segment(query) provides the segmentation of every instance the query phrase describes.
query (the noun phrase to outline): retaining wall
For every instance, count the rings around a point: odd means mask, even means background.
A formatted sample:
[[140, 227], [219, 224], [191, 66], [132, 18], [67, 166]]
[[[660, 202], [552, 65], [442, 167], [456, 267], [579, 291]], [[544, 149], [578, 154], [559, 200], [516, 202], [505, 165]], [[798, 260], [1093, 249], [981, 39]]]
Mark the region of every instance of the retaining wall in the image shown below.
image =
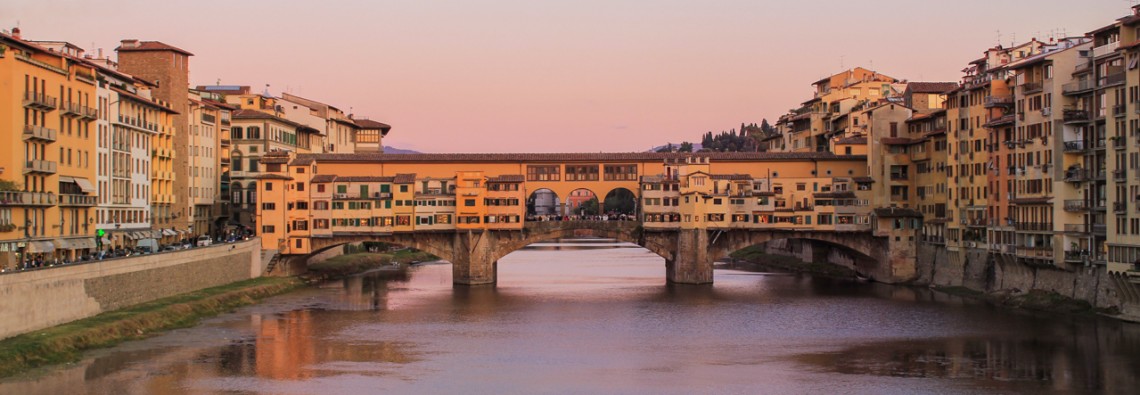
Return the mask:
[[162, 298], [257, 277], [264, 271], [260, 257], [260, 240], [256, 238], [243, 242], [171, 252], [4, 274], [0, 276], [0, 339], [89, 317], [102, 313]]

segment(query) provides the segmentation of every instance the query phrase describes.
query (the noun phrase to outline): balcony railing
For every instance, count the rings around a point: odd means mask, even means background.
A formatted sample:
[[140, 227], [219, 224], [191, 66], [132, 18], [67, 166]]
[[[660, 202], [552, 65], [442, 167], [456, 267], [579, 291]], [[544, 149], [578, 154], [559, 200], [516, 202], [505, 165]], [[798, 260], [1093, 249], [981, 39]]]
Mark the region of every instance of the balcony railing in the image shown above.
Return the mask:
[[45, 192], [5, 191], [0, 191], [0, 206], [48, 206], [55, 205], [56, 201], [54, 194]]
[[1070, 169], [1065, 172], [1065, 182], [1084, 182], [1090, 180], [1089, 171], [1086, 169]]
[[985, 107], [989, 108], [1003, 106], [1012, 106], [1013, 102], [1013, 98], [1009, 96], [987, 96], [985, 99]]
[[1122, 214], [1127, 212], [1127, 202], [1113, 202], [1113, 210], [1118, 214]]
[[97, 110], [93, 108], [75, 103], [64, 103], [61, 107], [61, 114], [67, 116], [73, 116], [82, 118], [88, 120], [93, 120], [97, 118]]
[[1120, 104], [1118, 105], [1113, 106], [1113, 112], [1114, 116], [1124, 116], [1126, 113], [1126, 105]]
[[1092, 53], [1092, 57], [1095, 58], [1107, 55], [1113, 53], [1117, 49], [1119, 45], [1119, 41], [1114, 42], [1103, 45], [1093, 48]]
[[1073, 233], [1084, 234], [1089, 233], [1089, 228], [1087, 224], [1065, 224], [1063, 230], [1067, 233]]
[[1020, 231], [1050, 231], [1054, 228], [1052, 223], [1032, 222], [1015, 222], [1015, 230]]
[[1119, 73], [1110, 74], [1100, 78], [1098, 81], [1098, 86], [1103, 87], [1115, 85], [1124, 83], [1126, 78], [1126, 74], [1122, 72], [1117, 72]]
[[97, 203], [97, 196], [89, 195], [61, 194], [59, 196], [59, 206], [95, 206]]
[[55, 174], [57, 171], [57, 163], [52, 161], [40, 160], [35, 159], [26, 161], [23, 173], [26, 174], [34, 173], [51, 174]]
[[1088, 251], [1078, 251], [1068, 250], [1064, 252], [1064, 261], [1067, 263], [1082, 263], [1087, 261], [1090, 257]]
[[1075, 212], [1079, 212], [1088, 210], [1089, 206], [1087, 201], [1082, 199], [1074, 199], [1070, 200], [1065, 200], [1063, 206], [1065, 211]]
[[1088, 111], [1079, 109], [1065, 109], [1062, 116], [1063, 122], [1069, 123], [1076, 122], [1087, 122], [1091, 119]]
[[1126, 139], [1122, 137], [1119, 137], [1112, 139], [1112, 142], [1113, 148], [1118, 150], [1126, 148]]
[[[1115, 182], [1125, 182], [1126, 180], [1126, 170], [1121, 169], [1119, 170], [1114, 170], [1113, 173], [1113, 178]], [[1121, 140], [1123, 139], [1118, 139]]]
[[24, 140], [37, 140], [47, 142], [53, 142], [57, 140], [59, 131], [41, 126], [35, 125], [24, 125], [23, 136]]
[[1064, 141], [1063, 146], [1064, 152], [1071, 153], [1080, 153], [1085, 151], [1085, 143], [1081, 139], [1076, 141]]
[[1053, 248], [1049, 246], [1016, 246], [1016, 255], [1020, 257], [1039, 258], [1051, 258], [1053, 254]]
[[56, 98], [47, 95], [43, 93], [25, 92], [23, 100], [23, 106], [26, 107], [44, 110], [55, 110], [58, 106]]
[[1028, 94], [1028, 93], [1041, 91], [1043, 86], [1041, 82], [1026, 82], [1019, 86], [1022, 89], [1023, 93]]
[[1094, 234], [1105, 234], [1108, 227], [1104, 224], [1093, 224], [1092, 226], [1092, 230]]
[[1079, 81], [1066, 84], [1062, 85], [1062, 90], [1063, 94], [1076, 94], [1082, 92], [1091, 90], [1095, 87], [1091, 80], [1079, 80]]

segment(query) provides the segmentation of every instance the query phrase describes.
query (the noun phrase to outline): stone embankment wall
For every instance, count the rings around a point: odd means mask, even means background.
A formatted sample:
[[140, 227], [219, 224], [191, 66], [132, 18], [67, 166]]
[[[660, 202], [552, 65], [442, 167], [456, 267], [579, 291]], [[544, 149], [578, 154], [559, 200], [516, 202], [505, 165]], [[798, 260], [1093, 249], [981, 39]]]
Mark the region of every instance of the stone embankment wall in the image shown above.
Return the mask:
[[1122, 318], [1135, 321], [1140, 319], [1140, 288], [1123, 276], [1110, 274], [1102, 267], [1088, 266], [1074, 266], [1072, 271], [1045, 267], [1033, 267], [1018, 263], [1012, 258], [978, 249], [965, 249], [958, 251], [949, 251], [944, 246], [919, 243], [916, 284], [940, 286], [957, 286], [988, 293], [1016, 293], [1038, 290], [1053, 292], [1070, 298], [1087, 301], [1095, 308], [1119, 308]]
[[260, 258], [260, 240], [253, 239], [239, 243], [218, 245], [188, 250], [109, 260], [0, 275], [0, 339], [89, 317], [105, 312], [180, 294], [261, 276], [265, 269]]

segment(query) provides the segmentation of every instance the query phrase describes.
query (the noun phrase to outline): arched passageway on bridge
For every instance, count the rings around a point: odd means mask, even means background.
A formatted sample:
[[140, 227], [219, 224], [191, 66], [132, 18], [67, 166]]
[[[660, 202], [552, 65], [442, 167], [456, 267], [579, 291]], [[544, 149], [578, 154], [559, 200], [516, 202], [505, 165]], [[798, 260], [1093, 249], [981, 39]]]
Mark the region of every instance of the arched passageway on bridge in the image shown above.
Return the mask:
[[527, 216], [546, 215], [560, 215], [562, 210], [563, 205], [559, 196], [553, 191], [549, 189], [543, 188], [534, 191], [529, 195], [526, 204]]
[[573, 215], [597, 215], [601, 213], [600, 203], [596, 194], [591, 190], [584, 188], [572, 190], [567, 199], [567, 210], [566, 214]]
[[611, 190], [605, 197], [603, 203], [603, 212], [607, 214], [617, 214], [634, 215], [637, 211], [637, 196], [628, 189], [619, 187]]

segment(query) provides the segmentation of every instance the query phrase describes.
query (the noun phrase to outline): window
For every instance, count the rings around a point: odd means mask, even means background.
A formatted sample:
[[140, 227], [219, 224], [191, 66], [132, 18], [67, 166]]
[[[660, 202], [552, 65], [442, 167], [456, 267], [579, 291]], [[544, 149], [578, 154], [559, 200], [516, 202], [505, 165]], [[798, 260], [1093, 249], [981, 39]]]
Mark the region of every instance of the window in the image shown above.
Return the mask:
[[266, 225], [262, 226], [262, 233], [266, 234], [270, 234], [275, 233], [275, 227], [272, 225]]
[[475, 206], [476, 202], [476, 200], [474, 199], [465, 199], [464, 201], [464, 205], [467, 207], [471, 207]]
[[275, 210], [275, 203], [262, 203], [262, 209], [265, 210]]
[[265, 185], [265, 190], [268, 191], [272, 191], [273, 189], [273, 183], [269, 182], [266, 182]]
[[560, 181], [561, 177], [559, 165], [527, 165], [527, 181]]

